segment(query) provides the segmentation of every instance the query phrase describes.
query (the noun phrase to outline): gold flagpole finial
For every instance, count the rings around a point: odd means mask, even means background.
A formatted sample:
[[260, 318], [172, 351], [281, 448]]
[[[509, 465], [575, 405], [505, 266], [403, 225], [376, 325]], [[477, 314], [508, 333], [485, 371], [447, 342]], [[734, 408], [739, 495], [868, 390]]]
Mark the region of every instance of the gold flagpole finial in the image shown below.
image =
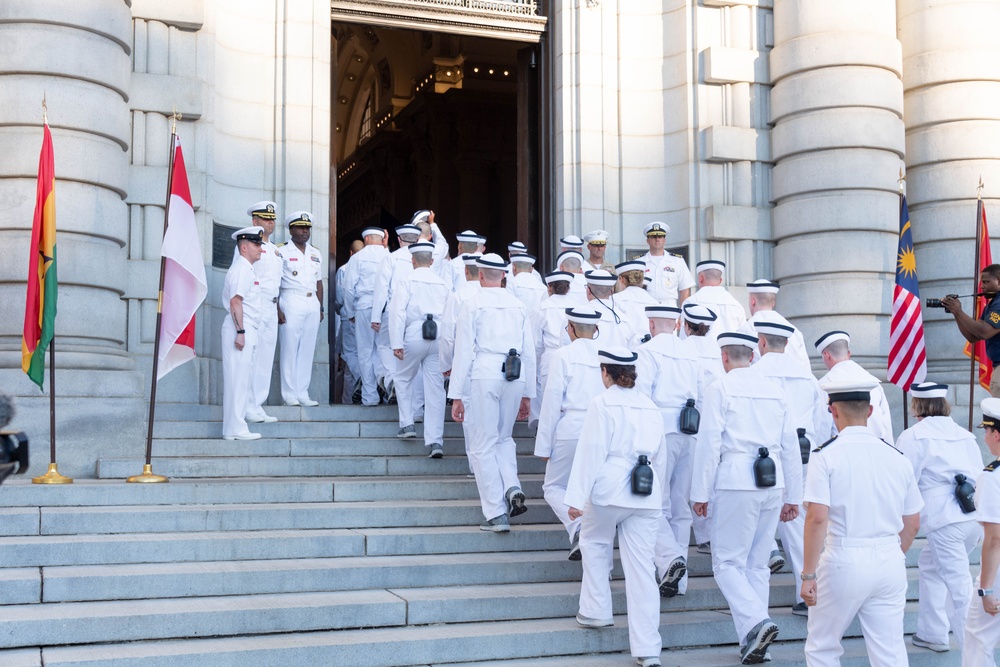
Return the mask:
[[981, 199], [982, 195], [982, 191], [984, 188], [984, 183], [982, 177], [983, 176], [980, 176], [979, 183], [977, 189], [977, 199]]
[[904, 187], [905, 180], [906, 181], [902, 166], [900, 167], [899, 174], [899, 178], [897, 182], [899, 187], [899, 191], [902, 196]]
[[170, 117], [172, 122], [171, 127], [171, 133], [176, 135], [176, 125], [178, 120], [182, 120], [183, 115], [177, 111], [176, 105], [173, 105], [172, 113]]
[[46, 94], [43, 90], [43, 99], [42, 103], [43, 117], [43, 124], [47, 125], [47, 103]]

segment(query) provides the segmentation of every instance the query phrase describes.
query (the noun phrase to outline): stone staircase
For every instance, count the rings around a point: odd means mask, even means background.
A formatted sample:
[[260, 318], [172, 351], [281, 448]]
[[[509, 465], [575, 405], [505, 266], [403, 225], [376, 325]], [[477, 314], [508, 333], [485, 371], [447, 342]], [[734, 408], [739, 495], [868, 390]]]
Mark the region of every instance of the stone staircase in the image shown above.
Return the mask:
[[[566, 561], [567, 536], [541, 497], [542, 462], [531, 457], [533, 442], [524, 423], [515, 428], [529, 512], [515, 520], [511, 534], [483, 533], [474, 480], [469, 479], [459, 424], [446, 423], [445, 459], [425, 459], [421, 440], [397, 441], [394, 407], [268, 408], [281, 422], [256, 425], [265, 437], [251, 442], [222, 441], [218, 406], [168, 405], [158, 406], [153, 470], [172, 479], [161, 485], [124, 484], [121, 479], [142, 470], [142, 459], [100, 459], [97, 478], [62, 487], [41, 487], [13, 479], [0, 489], [0, 666], [11, 667], [50, 665], [239, 666], [328, 665], [346, 667], [489, 665], [556, 667], [629, 665], [624, 589], [618, 562], [613, 583], [616, 627], [591, 631], [575, 624], [581, 564]], [[690, 551], [691, 579], [688, 595], [661, 602], [664, 665], [734, 665], [739, 663], [731, 620], [711, 574], [710, 557]], [[782, 630], [772, 666], [802, 665], [805, 619], [789, 614], [796, 579], [787, 571], [772, 577], [772, 616]], [[959, 653], [938, 654], [910, 647], [912, 665], [958, 665]], [[867, 665], [862, 642], [848, 639], [844, 665]], [[906, 631], [913, 632], [916, 604], [909, 604]], [[916, 599], [916, 570], [910, 569], [910, 599]], [[922, 543], [920, 539], [908, 555], [912, 569]]]

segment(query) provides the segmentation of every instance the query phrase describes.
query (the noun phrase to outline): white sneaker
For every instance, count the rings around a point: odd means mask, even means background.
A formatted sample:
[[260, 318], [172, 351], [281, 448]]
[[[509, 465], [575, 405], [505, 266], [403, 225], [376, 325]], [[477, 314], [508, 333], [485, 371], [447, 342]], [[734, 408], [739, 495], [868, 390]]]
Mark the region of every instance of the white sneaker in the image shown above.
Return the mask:
[[579, 625], [590, 628], [596, 628], [609, 627], [614, 625], [613, 619], [608, 619], [606, 620], [590, 618], [578, 613], [576, 616], [576, 620]]
[[319, 403], [307, 397], [307, 398], [299, 400], [302, 407], [314, 407], [319, 405]]
[[298, 401], [294, 400], [290, 401], [287, 401], [283, 404], [286, 406], [301, 406], [301, 405]]
[[230, 436], [224, 436], [224, 440], [245, 440], [243, 441], [260, 439], [262, 437], [260, 433], [255, 433], [248, 432]]
[[912, 645], [928, 649], [932, 651], [941, 653], [950, 651], [950, 644], [943, 644], [935, 643], [925, 640], [914, 634], [911, 638]]

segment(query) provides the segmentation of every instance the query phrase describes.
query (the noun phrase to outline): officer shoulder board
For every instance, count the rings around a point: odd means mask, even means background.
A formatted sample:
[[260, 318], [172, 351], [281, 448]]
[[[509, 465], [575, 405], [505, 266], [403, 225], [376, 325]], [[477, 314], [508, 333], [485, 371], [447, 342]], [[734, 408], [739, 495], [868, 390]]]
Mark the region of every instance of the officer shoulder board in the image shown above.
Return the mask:
[[1000, 459], [997, 459], [985, 466], [984, 471], [989, 472], [994, 472], [998, 468], [1000, 468]]
[[281, 243], [276, 247], [284, 247], [286, 244], [287, 246], [288, 241], [286, 241]]
[[836, 440], [838, 436], [834, 436], [819, 446], [812, 450], [812, 453], [819, 452], [832, 443]]
[[684, 258], [683, 255], [677, 253], [671, 252], [668, 251], [667, 254], [671, 256], [683, 259]]

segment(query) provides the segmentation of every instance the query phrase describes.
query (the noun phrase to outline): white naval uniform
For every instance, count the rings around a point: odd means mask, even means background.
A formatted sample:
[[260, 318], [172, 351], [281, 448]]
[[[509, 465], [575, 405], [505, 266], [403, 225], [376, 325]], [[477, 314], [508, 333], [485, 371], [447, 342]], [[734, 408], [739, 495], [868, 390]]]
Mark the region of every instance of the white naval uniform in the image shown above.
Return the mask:
[[321, 305], [317, 292], [318, 284], [322, 282], [322, 257], [318, 249], [307, 243], [304, 253], [292, 242], [286, 242], [279, 247], [278, 254], [282, 262], [282, 271], [279, 304], [286, 321], [280, 328], [280, 373], [282, 398], [286, 404], [311, 400], [308, 393], [311, 381], [313, 362], [320, 321]]
[[[871, 392], [871, 404], [873, 409], [867, 424], [875, 435], [890, 444], [894, 443], [891, 415], [888, 403], [880, 382], [877, 378], [851, 359], [847, 359], [836, 364], [823, 378], [821, 382], [868, 382], [877, 383]], [[821, 437], [828, 432], [830, 437], [838, 434], [831, 418], [827, 414], [826, 421], [829, 432], [825, 427]]]
[[[692, 456], [696, 437], [679, 432], [679, 414], [689, 398], [698, 401], [698, 362], [691, 348], [672, 333], [660, 333], [638, 348], [636, 388], [656, 404], [662, 416], [667, 454], [666, 468], [668, 476], [659, 525], [654, 563], [659, 572], [665, 574], [669, 565], [675, 558], [682, 557], [686, 559], [691, 535], [692, 515], [690, 504], [690, 492], [692, 472]], [[679, 584], [679, 592], [683, 594], [687, 589], [687, 574]]]
[[[613, 385], [592, 399], [587, 409], [569, 478], [564, 503], [582, 511], [580, 541], [583, 568], [579, 612], [582, 616], [608, 621], [612, 619], [612, 595], [608, 576], [613, 564], [613, 545], [617, 528], [619, 540], [619, 552], [625, 578], [630, 650], [634, 657], [659, 656], [663, 644], [659, 632], [660, 604], [653, 562], [655, 540], [666, 476], [665, 463], [666, 455], [661, 420], [656, 405], [635, 389], [626, 389]], [[641, 454], [647, 456], [654, 473], [653, 493], [648, 496], [634, 495], [631, 490], [631, 472]]]
[[[451, 372], [453, 366], [457, 323], [458, 316], [466, 302], [470, 300], [481, 288], [481, 284], [478, 280], [468, 281], [462, 283], [457, 290], [451, 293], [446, 302], [439, 330], [439, 368], [442, 373]], [[466, 455], [469, 461], [469, 471], [474, 474], [469, 448], [471, 438], [469, 422], [466, 418], [462, 425]], [[464, 384], [466, 388], [465, 394], [462, 398], [468, 413], [471, 397], [468, 390], [471, 385], [470, 378], [466, 377]]]
[[523, 272], [516, 275], [508, 275], [507, 279], [506, 288], [525, 305], [529, 313], [535, 312], [542, 301], [548, 298], [547, 287], [533, 272]]
[[641, 337], [649, 333], [649, 323], [645, 311], [645, 307], [659, 305], [657, 301], [643, 288], [635, 286], [629, 286], [614, 295], [616, 306], [621, 308], [626, 314], [628, 319], [632, 322], [637, 334]]
[[341, 346], [340, 353], [346, 365], [343, 399], [344, 403], [348, 404], [352, 403], [355, 382], [361, 377], [358, 357], [355, 327], [347, 319], [344, 308], [346, 295], [344, 285], [346, 270], [346, 264], [338, 268], [336, 275], [335, 301], [341, 321], [340, 336]]
[[[982, 599], [972, 590], [972, 599], [968, 609], [962, 656], [962, 667], [995, 667], [995, 651], [1000, 641], [1000, 616], [991, 616], [984, 611]], [[1000, 463], [993, 461], [977, 476], [975, 486], [976, 514], [978, 521], [984, 524], [1000, 524], [1000, 475], [995, 472]], [[981, 575], [976, 577], [973, 589], [982, 587]]]
[[923, 505], [912, 468], [899, 451], [877, 438], [868, 427], [848, 426], [836, 438], [812, 452], [803, 497], [804, 502], [825, 505], [829, 508], [827, 532], [816, 573], [817, 604], [809, 610], [805, 650], [807, 667], [838, 667], [843, 650], [841, 642], [844, 632], [857, 615], [863, 631], [870, 664], [874, 667], [903, 667], [908, 664], [903, 625], [907, 583], [905, 557], [900, 548], [899, 533], [903, 528], [903, 516], [917, 514]]
[[[800, 456], [790, 413], [785, 406], [785, 393], [779, 385], [751, 367], [733, 369], [706, 389], [699, 435], [693, 459], [691, 502], [709, 502], [711, 490], [715, 489], [711, 528], [713, 572], [731, 610], [738, 639], [742, 643], [751, 629], [768, 617], [769, 577], [768, 561], [782, 504], [800, 504], [802, 489]], [[777, 481], [775, 487], [759, 488], [754, 483], [752, 468], [760, 447], [767, 447], [775, 464]]]
[[954, 492], [956, 487], [955, 474], [963, 474], [971, 484], [984, 466], [976, 437], [946, 416], [933, 416], [924, 418], [902, 433], [895, 444], [911, 463], [924, 504], [921, 514], [921, 528], [927, 538], [927, 544], [919, 555], [919, 607], [916, 633], [920, 638], [932, 643], [949, 645], [949, 627], [953, 632], [959, 646], [963, 645], [966, 614], [974, 594], [969, 563], [969, 554], [981, 540], [982, 532], [975, 513], [963, 514]]
[[394, 381], [398, 365], [398, 361], [393, 354], [389, 339], [388, 322], [388, 307], [397, 284], [413, 272], [412, 256], [407, 247], [401, 247], [383, 258], [379, 267], [374, 286], [371, 316], [371, 324], [380, 324], [380, 329], [375, 334], [376, 346], [379, 362], [384, 371], [383, 380], [384, 386], [388, 389], [390, 381]]
[[[753, 335], [758, 335], [754, 326], [754, 322], [762, 322], [775, 323], [791, 327], [795, 330], [786, 345], [785, 354], [789, 354], [798, 361], [805, 371], [811, 372], [811, 363], [803, 337], [800, 331], [786, 319], [774, 310], [757, 310], [738, 331]], [[760, 359], [759, 351], [754, 349], [753, 364]]]
[[277, 306], [282, 270], [281, 260], [277, 253], [277, 246], [268, 240], [261, 243], [261, 255], [259, 260], [252, 265], [260, 283], [261, 313], [253, 362], [253, 368], [248, 395], [247, 415], [262, 413], [264, 405], [267, 401], [270, 388], [274, 357], [278, 334]]
[[538, 419], [534, 455], [547, 459], [543, 488], [544, 498], [566, 529], [571, 542], [580, 525], [580, 519], [570, 519], [564, 498], [575, 452], [589, 401], [605, 390], [601, 377], [600, 363], [597, 354], [599, 346], [595, 340], [578, 338], [567, 346], [553, 351], [549, 363], [549, 373]]
[[587, 303], [581, 302], [578, 295], [568, 294], [553, 294], [542, 301], [536, 311], [529, 312], [536, 352], [537, 371], [536, 376], [536, 396], [531, 402], [531, 412], [528, 422], [537, 421], [541, 406], [541, 398], [544, 394], [548, 371], [549, 357], [552, 352], [570, 343], [566, 329], [568, 320], [564, 309]]
[[[235, 258], [226, 275], [222, 293], [222, 305], [227, 313], [222, 325], [221, 338], [223, 381], [223, 437], [229, 437], [249, 433], [245, 418], [249, 395], [258, 328], [262, 312], [259, 280], [248, 259], [240, 255]], [[243, 318], [241, 323], [245, 332], [243, 350], [235, 348], [236, 326], [231, 315], [230, 300], [236, 296], [242, 296]]]
[[[717, 337], [719, 333], [738, 331], [747, 321], [746, 313], [742, 305], [721, 285], [713, 285], [698, 288], [685, 302], [685, 304], [698, 304], [708, 308], [717, 315], [717, 319], [711, 324], [707, 336], [713, 339]], [[686, 333], [682, 327], [680, 334], [682, 338], [686, 337]]]
[[[823, 442], [817, 438], [829, 415], [825, 395], [811, 371], [803, 369], [800, 362], [788, 352], [778, 353], [770, 352], [762, 356], [754, 368], [780, 385], [787, 394], [786, 405], [790, 413], [794, 439], [798, 442], [797, 429], [804, 428], [811, 445], [810, 450]], [[803, 510], [797, 518], [788, 522], [779, 522], [778, 531], [792, 572], [801, 573], [804, 562], [804, 537], [805, 515]], [[801, 603], [800, 590], [796, 587], [796, 603]], [[808, 467], [803, 464], [801, 476], [805, 479]], [[796, 451], [801, 462], [801, 447]]]
[[621, 306], [617, 300], [616, 294], [606, 299], [600, 299], [594, 298], [587, 302], [586, 306], [592, 308], [601, 314], [601, 320], [597, 323], [598, 329], [597, 339], [603, 347], [616, 346], [632, 350], [637, 349], [641, 339], [638, 328], [631, 319], [626, 309]]
[[[505, 492], [512, 487], [520, 487], [517, 471], [516, 445], [511, 435], [522, 397], [533, 397], [535, 392], [535, 350], [526, 310], [521, 302], [504, 288], [481, 288], [462, 308], [457, 319], [454, 359], [448, 393], [449, 398], [460, 399], [468, 392], [472, 399], [466, 407], [465, 419], [468, 424], [468, 450], [480, 497], [484, 517], [489, 520], [506, 513]], [[519, 379], [508, 382], [504, 377], [503, 367], [510, 348], [516, 350], [521, 358], [521, 373]]]
[[587, 289], [586, 291], [587, 282], [583, 273], [574, 273], [570, 285], [569, 293], [568, 294], [578, 299], [581, 303], [587, 301]]
[[665, 250], [662, 256], [652, 256], [649, 252], [637, 259], [645, 263], [645, 275], [652, 279], [647, 289], [650, 295], [662, 305], [678, 306], [679, 292], [695, 287], [696, 283], [683, 257]]
[[354, 319], [359, 365], [362, 381], [362, 403], [366, 405], [378, 405], [379, 397], [376, 382], [376, 371], [382, 375], [382, 368], [377, 356], [375, 332], [370, 327], [375, 280], [382, 259], [390, 253], [379, 243], [365, 246], [351, 257], [345, 271], [345, 303], [346, 317]]
[[445, 393], [439, 362], [439, 340], [424, 340], [422, 334], [423, 325], [429, 315], [440, 326], [445, 304], [451, 290], [430, 267], [419, 267], [395, 285], [389, 308], [388, 333], [392, 350], [403, 349], [405, 357], [399, 363], [396, 375], [397, 401], [400, 426], [412, 425], [414, 421], [416, 391], [410, 386], [417, 381], [423, 386], [421, 394], [426, 402], [424, 425], [424, 439], [426, 447], [443, 444]]

